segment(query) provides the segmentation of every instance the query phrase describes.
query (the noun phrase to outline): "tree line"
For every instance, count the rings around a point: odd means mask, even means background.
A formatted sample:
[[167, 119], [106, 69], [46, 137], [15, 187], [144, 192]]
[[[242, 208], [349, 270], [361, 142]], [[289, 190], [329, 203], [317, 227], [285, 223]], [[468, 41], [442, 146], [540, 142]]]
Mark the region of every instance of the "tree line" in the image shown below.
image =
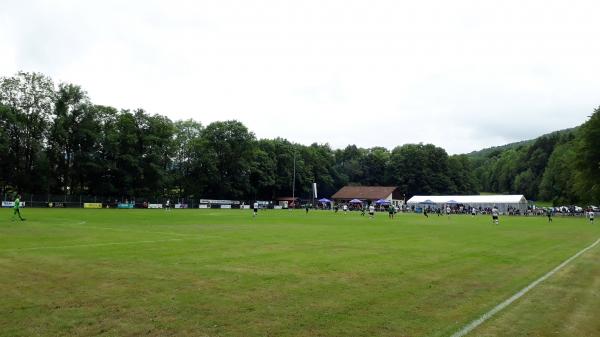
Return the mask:
[[[39, 73], [20, 72], [12, 76], [0, 77], [0, 186], [4, 192], [16, 191], [40, 194], [79, 194], [123, 198], [208, 198], [250, 200], [267, 200], [295, 195], [306, 198], [310, 195], [312, 181], [318, 184], [320, 196], [329, 196], [345, 185], [376, 185], [399, 186], [407, 197], [417, 194], [472, 194], [481, 191], [522, 193], [552, 199], [557, 197], [569, 200], [597, 197], [587, 178], [594, 174], [598, 178], [598, 167], [586, 167], [582, 162], [590, 163], [581, 153], [598, 162], [597, 146], [586, 142], [597, 140], [588, 128], [597, 134], [598, 126], [582, 126], [578, 132], [526, 146], [484, 156], [448, 155], [445, 150], [430, 144], [405, 144], [389, 150], [383, 147], [363, 148], [351, 145], [343, 149], [333, 149], [327, 144], [300, 145], [282, 138], [259, 139], [239, 121], [220, 121], [205, 125], [193, 120], [172, 120], [162, 115], [149, 113], [141, 109], [129, 110], [94, 104], [80, 86], [69, 83], [55, 84], [51, 78]], [[562, 188], [567, 168], [578, 172], [568, 175], [575, 185]], [[587, 124], [599, 118], [597, 112]]]
[[483, 191], [489, 191], [501, 193], [517, 193], [526, 195], [529, 199], [551, 201], [556, 205], [580, 203], [592, 203], [598, 205], [600, 201], [600, 108], [597, 108], [586, 122], [577, 128], [552, 133], [538, 138], [529, 142], [522, 142], [516, 145], [490, 151], [483, 151], [483, 155], [475, 154], [471, 155], [476, 177]]

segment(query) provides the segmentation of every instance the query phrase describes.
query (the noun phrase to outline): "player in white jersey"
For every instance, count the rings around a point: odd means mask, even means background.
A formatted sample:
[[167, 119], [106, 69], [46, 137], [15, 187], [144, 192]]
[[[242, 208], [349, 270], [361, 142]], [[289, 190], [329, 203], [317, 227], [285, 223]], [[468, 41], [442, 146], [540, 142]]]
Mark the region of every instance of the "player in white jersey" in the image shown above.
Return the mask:
[[368, 209], [369, 209], [369, 217], [372, 218], [374, 217], [375, 208], [374, 205], [371, 204]]
[[498, 209], [494, 206], [494, 208], [492, 210], [492, 220], [497, 226], [499, 223], [499, 213]]
[[258, 210], [258, 202], [254, 202], [253, 207], [253, 216], [254, 218], [257, 214]]

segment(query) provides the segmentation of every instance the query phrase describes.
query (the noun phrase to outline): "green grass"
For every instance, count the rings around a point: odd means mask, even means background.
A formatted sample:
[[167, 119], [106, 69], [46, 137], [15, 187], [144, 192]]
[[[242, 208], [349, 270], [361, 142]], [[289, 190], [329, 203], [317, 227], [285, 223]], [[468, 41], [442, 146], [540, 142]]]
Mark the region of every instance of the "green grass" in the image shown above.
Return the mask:
[[[26, 222], [10, 222], [11, 210], [0, 211], [0, 336], [308, 336], [448, 336], [599, 238], [600, 226], [587, 223], [584, 218], [556, 218], [550, 225], [544, 217], [502, 217], [500, 226], [493, 226], [487, 216], [424, 217], [405, 213], [390, 221], [382, 212], [374, 220], [353, 213], [286, 211], [263, 211], [254, 220], [248, 210], [95, 210], [23, 209]], [[568, 336], [592, 335], [600, 331], [599, 315], [600, 247], [595, 248], [478, 329], [474, 335], [546, 335], [559, 331]], [[541, 329], [549, 318], [556, 320], [550, 331]], [[561, 326], [560, 316], [572, 318]], [[582, 300], [595, 295], [595, 300]]]

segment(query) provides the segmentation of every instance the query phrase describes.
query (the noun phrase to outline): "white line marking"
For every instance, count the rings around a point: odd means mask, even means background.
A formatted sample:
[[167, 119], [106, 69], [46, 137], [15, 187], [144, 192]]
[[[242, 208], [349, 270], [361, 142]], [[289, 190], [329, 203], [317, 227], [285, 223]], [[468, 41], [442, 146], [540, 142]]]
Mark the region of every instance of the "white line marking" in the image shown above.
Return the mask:
[[584, 253], [600, 243], [600, 239], [599, 239], [589, 246], [583, 249], [556, 267], [521, 290], [483, 315], [479, 318], [473, 321], [451, 336], [452, 337], [463, 337], [487, 320], [506, 307], [524, 295], [533, 288], [554, 274], [559, 270]]
[[55, 249], [80, 248], [85, 247], [99, 247], [104, 246], [125, 245], [140, 244], [155, 243], [177, 241], [182, 241], [185, 239], [167, 239], [163, 240], [148, 240], [142, 241], [120, 242], [103, 243], [93, 244], [66, 245], [62, 246], [52, 246], [34, 247], [22, 248], [4, 249], [0, 251], [19, 251], [32, 250]]

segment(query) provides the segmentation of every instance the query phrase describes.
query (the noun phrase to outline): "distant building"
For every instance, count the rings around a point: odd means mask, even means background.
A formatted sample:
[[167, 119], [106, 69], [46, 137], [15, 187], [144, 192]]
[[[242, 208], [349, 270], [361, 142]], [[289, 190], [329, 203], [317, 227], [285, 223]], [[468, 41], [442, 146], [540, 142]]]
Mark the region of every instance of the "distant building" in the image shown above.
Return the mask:
[[353, 199], [357, 199], [367, 203], [372, 203], [381, 199], [389, 201], [392, 204], [396, 206], [404, 204], [404, 196], [398, 187], [392, 186], [345, 186], [333, 195], [332, 198], [336, 203], [347, 203]]
[[279, 197], [274, 200], [278, 203], [276, 204], [283, 207], [281, 208], [294, 208], [298, 206], [298, 204], [299, 198], [289, 197]]

